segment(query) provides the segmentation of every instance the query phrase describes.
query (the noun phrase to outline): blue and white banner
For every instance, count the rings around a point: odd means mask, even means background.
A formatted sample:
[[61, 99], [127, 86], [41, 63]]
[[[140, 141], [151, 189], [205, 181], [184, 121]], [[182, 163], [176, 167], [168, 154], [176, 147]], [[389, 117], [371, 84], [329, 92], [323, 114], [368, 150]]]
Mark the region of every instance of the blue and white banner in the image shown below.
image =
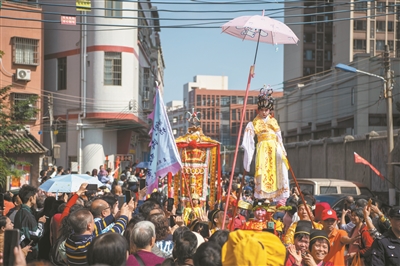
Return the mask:
[[149, 145], [150, 147], [149, 166], [146, 179], [147, 187], [147, 194], [151, 194], [154, 190], [158, 188], [158, 178], [166, 176], [170, 171], [174, 176], [182, 167], [182, 165], [178, 150], [164, 104], [158, 88], [157, 89], [154, 102], [154, 111], [147, 117], [153, 120], [153, 125], [149, 134], [153, 137]]

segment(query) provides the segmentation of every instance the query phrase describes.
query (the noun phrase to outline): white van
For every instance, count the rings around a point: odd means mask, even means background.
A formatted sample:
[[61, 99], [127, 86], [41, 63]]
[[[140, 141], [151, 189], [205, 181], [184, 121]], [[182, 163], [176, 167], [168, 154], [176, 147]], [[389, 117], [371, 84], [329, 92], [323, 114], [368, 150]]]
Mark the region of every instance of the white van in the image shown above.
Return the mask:
[[[333, 194], [343, 194], [360, 195], [364, 195], [370, 197], [374, 197], [374, 194], [370, 191], [368, 187], [361, 183], [338, 179], [314, 178], [298, 178], [297, 180], [302, 191], [306, 190], [310, 192], [314, 195]], [[290, 181], [290, 188], [295, 187], [295, 183], [292, 178]]]

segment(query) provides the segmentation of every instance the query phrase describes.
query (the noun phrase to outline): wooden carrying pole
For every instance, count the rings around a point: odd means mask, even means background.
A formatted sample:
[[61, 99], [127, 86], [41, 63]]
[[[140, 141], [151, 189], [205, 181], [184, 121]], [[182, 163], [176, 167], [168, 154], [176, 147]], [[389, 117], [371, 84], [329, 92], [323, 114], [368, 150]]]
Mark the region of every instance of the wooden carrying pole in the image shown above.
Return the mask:
[[311, 221], [312, 227], [315, 228], [313, 218], [309, 209], [309, 208], [306, 207], [307, 205], [307, 204], [302, 193], [293, 170], [288, 160], [287, 161], [288, 165], [294, 181], [296, 186], [299, 193], [300, 198], [303, 203], [304, 204], [306, 208], [307, 213]]

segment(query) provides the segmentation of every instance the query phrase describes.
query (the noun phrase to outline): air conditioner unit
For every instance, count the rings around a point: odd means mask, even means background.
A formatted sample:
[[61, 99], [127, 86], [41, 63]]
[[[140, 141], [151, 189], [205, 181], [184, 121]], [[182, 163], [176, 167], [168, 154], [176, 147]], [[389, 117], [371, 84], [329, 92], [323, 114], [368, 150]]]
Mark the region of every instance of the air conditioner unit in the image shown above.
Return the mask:
[[19, 80], [26, 81], [30, 81], [31, 79], [31, 70], [25, 69], [17, 69], [16, 75], [16, 79]]

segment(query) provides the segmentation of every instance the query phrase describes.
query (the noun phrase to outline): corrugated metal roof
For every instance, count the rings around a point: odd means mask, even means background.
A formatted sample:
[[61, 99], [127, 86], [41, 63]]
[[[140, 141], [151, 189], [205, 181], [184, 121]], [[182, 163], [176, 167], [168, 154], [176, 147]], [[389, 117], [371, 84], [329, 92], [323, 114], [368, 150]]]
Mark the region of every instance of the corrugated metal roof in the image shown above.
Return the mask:
[[12, 132], [9, 134], [0, 136], [0, 139], [14, 141], [18, 141], [18, 147], [26, 151], [23, 153], [34, 154], [40, 154], [45, 153], [49, 150], [41, 144], [33, 135], [26, 131], [21, 131], [19, 132]]

